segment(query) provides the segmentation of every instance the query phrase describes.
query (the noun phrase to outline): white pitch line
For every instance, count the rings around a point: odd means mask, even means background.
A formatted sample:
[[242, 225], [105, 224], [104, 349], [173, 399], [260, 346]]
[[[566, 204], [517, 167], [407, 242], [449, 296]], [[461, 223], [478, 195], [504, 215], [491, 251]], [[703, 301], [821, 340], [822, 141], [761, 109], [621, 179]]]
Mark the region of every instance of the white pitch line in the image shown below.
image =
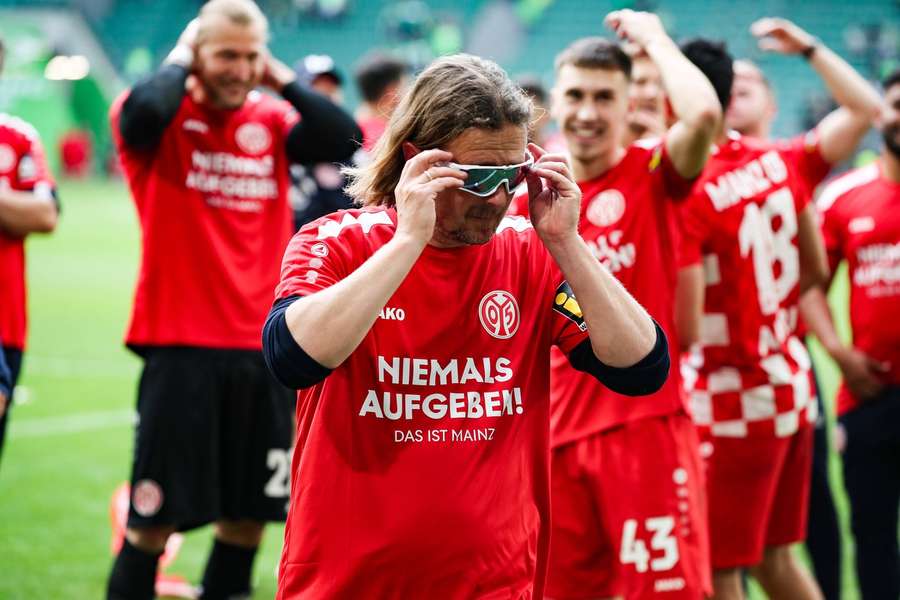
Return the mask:
[[133, 377], [141, 370], [139, 361], [126, 361], [119, 359], [103, 359], [32, 355], [26, 354], [24, 369], [29, 375], [49, 377], [70, 377], [127, 378]]
[[29, 419], [12, 419], [10, 426], [10, 437], [14, 439], [70, 434], [102, 429], [106, 429], [135, 423], [135, 410], [117, 410], [115, 411], [101, 411], [63, 416]]

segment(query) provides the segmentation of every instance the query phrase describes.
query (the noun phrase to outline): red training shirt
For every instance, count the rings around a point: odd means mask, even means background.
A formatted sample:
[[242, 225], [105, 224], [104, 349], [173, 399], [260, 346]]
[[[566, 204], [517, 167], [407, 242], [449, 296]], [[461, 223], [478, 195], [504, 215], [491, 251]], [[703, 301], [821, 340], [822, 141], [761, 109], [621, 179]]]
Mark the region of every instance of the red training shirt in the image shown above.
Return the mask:
[[[291, 502], [286, 527], [277, 598], [527, 598], [542, 597], [549, 537], [549, 353], [554, 343], [567, 353], [588, 336], [573, 299], [568, 312], [554, 308], [554, 299], [568, 284], [526, 219], [507, 217], [488, 244], [449, 249], [427, 246], [357, 349], [321, 383], [299, 393], [297, 407], [298, 433], [292, 468]], [[276, 298], [313, 294], [347, 277], [393, 237], [396, 225], [395, 210], [378, 207], [337, 212], [308, 224], [292, 239], [285, 256]]]
[[[848, 261], [850, 284], [850, 314], [854, 346], [873, 358], [890, 364], [890, 371], [882, 377], [885, 384], [900, 386], [900, 260], [900, 183], [890, 181], [883, 175], [881, 163], [874, 163], [862, 168], [852, 171], [826, 186], [818, 200], [824, 238], [832, 269], [843, 259]], [[838, 392], [838, 411], [841, 415], [858, 406], [859, 402], [843, 384]]]
[[[18, 191], [32, 192], [44, 198], [51, 198], [54, 192], [54, 182], [47, 166], [44, 151], [37, 132], [31, 125], [20, 119], [0, 112], [0, 187]], [[11, 236], [0, 229], [0, 343], [6, 347], [22, 350], [25, 346], [27, 331], [26, 287], [24, 238]]]
[[119, 97], [111, 109], [111, 129], [138, 212], [142, 230], [142, 260], [127, 342], [130, 346], [175, 345], [217, 348], [261, 349], [261, 329], [271, 304], [271, 294], [278, 280], [278, 265], [292, 232], [292, 215], [288, 201], [289, 173], [285, 147], [286, 136], [300, 117], [288, 103], [253, 91], [240, 109], [222, 110], [196, 103], [186, 94], [173, 121], [167, 127], [157, 147], [147, 152], [127, 147], [119, 132], [119, 114], [127, 93]]
[[[679, 353], [674, 322], [674, 302], [678, 268], [676, 210], [673, 200], [685, 198], [692, 184], [677, 173], [661, 139], [639, 140], [631, 145], [619, 163], [598, 177], [591, 180], [578, 182], [583, 196], [579, 230], [596, 258], [612, 273], [661, 326], [669, 339], [670, 358], [673, 365], [678, 365]], [[654, 394], [637, 399], [612, 392], [592, 377], [571, 367], [564, 355], [554, 351], [551, 362], [552, 368], [551, 386], [553, 447], [557, 447], [622, 424], [649, 417], [669, 415], [685, 409], [685, 399], [678, 370], [674, 368], [663, 388]], [[527, 214], [527, 196], [520, 196], [511, 211]]]
[[370, 117], [368, 118], [359, 120], [357, 123], [362, 132], [363, 136], [362, 150], [370, 153], [385, 131], [387, 126], [388, 120], [382, 117]]
[[715, 149], [681, 214], [683, 229], [683, 265], [703, 262], [706, 284], [700, 343], [682, 363], [682, 372], [691, 397], [692, 415], [701, 432], [723, 437], [782, 437], [792, 435], [803, 423], [816, 417], [811, 393], [810, 360], [804, 345], [796, 336], [800, 274], [797, 216], [809, 202], [813, 188], [827, 173], [830, 167], [820, 154], [815, 131], [787, 142], [767, 142], [729, 133], [729, 142]]

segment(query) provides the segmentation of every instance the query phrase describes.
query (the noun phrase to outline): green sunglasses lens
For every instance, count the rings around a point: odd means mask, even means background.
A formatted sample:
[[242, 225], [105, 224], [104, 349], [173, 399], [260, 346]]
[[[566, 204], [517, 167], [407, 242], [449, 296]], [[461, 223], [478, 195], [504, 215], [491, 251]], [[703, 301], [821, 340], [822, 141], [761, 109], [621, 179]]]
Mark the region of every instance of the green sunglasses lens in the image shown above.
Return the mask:
[[468, 172], [468, 176], [462, 188], [464, 190], [474, 194], [487, 196], [495, 192], [498, 187], [506, 181], [508, 192], [518, 183], [520, 167], [515, 168], [495, 169], [473, 169]]

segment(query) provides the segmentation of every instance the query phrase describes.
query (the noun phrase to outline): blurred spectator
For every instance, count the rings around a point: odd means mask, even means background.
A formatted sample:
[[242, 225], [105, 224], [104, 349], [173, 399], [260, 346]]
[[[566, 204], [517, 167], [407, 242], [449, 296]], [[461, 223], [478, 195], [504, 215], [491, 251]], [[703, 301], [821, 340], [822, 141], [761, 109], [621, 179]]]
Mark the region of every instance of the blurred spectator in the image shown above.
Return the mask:
[[306, 56], [295, 64], [295, 70], [301, 83], [326, 96], [336, 104], [343, 105], [343, 94], [342, 87], [344, 78], [337, 68], [331, 56], [312, 54]]
[[529, 124], [529, 141], [538, 145], [544, 147], [548, 136], [551, 121], [547, 103], [548, 97], [547, 91], [539, 77], [531, 74], [518, 77], [517, 83], [531, 100], [533, 104], [532, 120]]
[[[335, 211], [352, 207], [353, 201], [343, 191], [345, 180], [339, 163], [325, 162], [312, 165], [293, 164], [290, 169], [291, 175], [290, 201], [294, 215], [295, 228], [299, 229], [302, 225]], [[308, 55], [295, 64], [299, 82], [324, 95], [338, 105], [343, 105], [343, 77], [336, 67], [333, 58], [327, 55]]]
[[632, 62], [631, 81], [629, 87], [628, 127], [625, 138], [626, 147], [637, 140], [663, 136], [674, 120], [674, 115], [667, 108], [667, 100], [661, 74], [657, 66], [644, 51], [631, 45], [626, 45], [625, 49], [631, 56]]
[[388, 38], [396, 43], [401, 43], [425, 39], [430, 33], [434, 25], [434, 19], [430, 9], [426, 3], [419, 0], [404, 0], [388, 6], [382, 11], [380, 18]]
[[355, 115], [357, 121], [363, 133], [363, 150], [369, 152], [384, 131], [388, 121], [403, 94], [407, 82], [409, 69], [406, 62], [385, 53], [376, 51], [366, 56], [357, 68], [355, 74], [356, 83], [363, 100]]
[[71, 177], [83, 177], [89, 173], [93, 156], [93, 147], [90, 135], [87, 131], [80, 129], [73, 129], [61, 136], [59, 142], [59, 149], [62, 168], [65, 175]]
[[293, 7], [298, 11], [305, 15], [319, 17], [325, 19], [336, 19], [342, 16], [347, 12], [348, 4], [347, 0], [293, 0]]

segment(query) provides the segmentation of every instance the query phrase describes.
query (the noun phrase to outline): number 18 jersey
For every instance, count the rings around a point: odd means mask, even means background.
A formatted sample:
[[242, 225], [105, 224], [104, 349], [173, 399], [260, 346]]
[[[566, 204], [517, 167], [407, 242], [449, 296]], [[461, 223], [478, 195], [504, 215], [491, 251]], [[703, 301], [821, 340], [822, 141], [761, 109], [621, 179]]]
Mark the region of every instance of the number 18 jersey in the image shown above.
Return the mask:
[[690, 397], [693, 418], [702, 431], [720, 437], [782, 437], [794, 434], [802, 423], [814, 416], [815, 404], [811, 402], [810, 363], [805, 347], [796, 335], [800, 273], [797, 215], [808, 205], [815, 185], [826, 175], [829, 167], [819, 152], [815, 132], [790, 142], [772, 143], [731, 134], [727, 143], [716, 148], [681, 213], [683, 234], [682, 265], [703, 263], [706, 289], [699, 345], [682, 361], [682, 372]]

